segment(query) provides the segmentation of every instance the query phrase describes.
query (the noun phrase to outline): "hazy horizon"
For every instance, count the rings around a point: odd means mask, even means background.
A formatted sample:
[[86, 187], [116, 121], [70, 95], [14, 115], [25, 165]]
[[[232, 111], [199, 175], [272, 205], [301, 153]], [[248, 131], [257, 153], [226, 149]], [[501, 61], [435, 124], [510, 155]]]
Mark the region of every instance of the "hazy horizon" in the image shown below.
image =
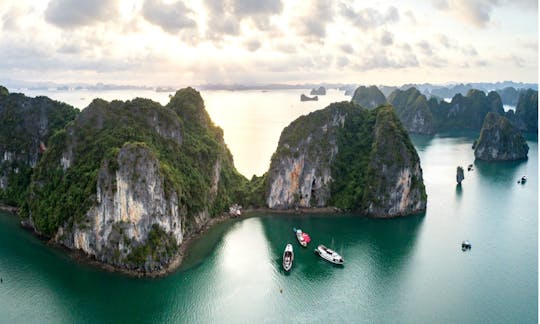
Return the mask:
[[429, 82], [434, 84], [513, 81], [528, 83], [538, 83], [538, 2], [530, 0], [435, 0], [419, 3], [409, 0], [396, 3], [385, 0], [374, 2], [347, 0], [334, 1], [318, 0], [303, 1], [203, 0], [98, 0], [87, 2], [72, 0], [4, 0], [0, 10], [0, 74], [4, 80], [30, 80], [34, 82], [127, 84], [137, 86], [183, 86], [207, 84], [274, 84], [332, 83], [394, 85]]

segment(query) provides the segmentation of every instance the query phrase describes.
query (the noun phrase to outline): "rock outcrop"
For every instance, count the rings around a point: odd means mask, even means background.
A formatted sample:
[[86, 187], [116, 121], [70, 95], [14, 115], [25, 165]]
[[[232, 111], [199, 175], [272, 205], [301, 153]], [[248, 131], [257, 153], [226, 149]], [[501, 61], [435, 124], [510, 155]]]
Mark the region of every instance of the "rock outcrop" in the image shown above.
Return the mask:
[[310, 97], [307, 96], [303, 94], [301, 94], [300, 99], [300, 101], [318, 101], [318, 96]]
[[324, 109], [299, 118], [286, 127], [281, 135], [278, 147], [272, 158], [270, 169], [267, 175], [267, 204], [270, 208], [281, 209], [289, 209], [299, 207], [318, 207], [333, 206], [344, 209], [357, 211], [369, 216], [386, 217], [415, 213], [425, 210], [427, 198], [423, 181], [419, 158], [407, 134], [390, 106], [385, 106], [369, 111], [353, 103], [343, 102], [332, 104]]
[[179, 246], [192, 234], [197, 231], [213, 217], [227, 211], [230, 205], [240, 199], [240, 191], [247, 180], [237, 173], [233, 165], [232, 157], [224, 143], [222, 131], [213, 124], [205, 110], [202, 99], [197, 91], [187, 88], [178, 91], [166, 107], [147, 99], [136, 99], [128, 102], [95, 100], [63, 131], [57, 132], [50, 141], [50, 145], [36, 169], [29, 191], [29, 202], [21, 214], [37, 231], [72, 249], [78, 249], [104, 263], [145, 273], [149, 273], [166, 267], [176, 255]]
[[474, 153], [476, 158], [480, 160], [491, 161], [505, 161], [526, 159], [529, 148], [521, 132], [506, 118], [494, 113], [487, 113], [479, 138], [474, 144]]
[[364, 86], [359, 86], [355, 91], [353, 96], [352, 101], [358, 104], [364, 108], [373, 109], [382, 105], [386, 103], [386, 99], [383, 93], [375, 86], [366, 87]]
[[431, 135], [436, 132], [432, 114], [429, 108], [428, 102], [425, 96], [420, 93], [416, 88], [410, 88], [406, 91], [400, 90], [396, 90], [389, 95], [388, 101], [394, 108], [398, 117], [403, 124], [403, 125], [410, 133], [425, 134]]
[[311, 90], [310, 95], [326, 95], [326, 88], [322, 86], [318, 87], [320, 88], [313, 89]]
[[47, 148], [50, 136], [55, 132], [63, 128], [69, 122], [73, 120], [79, 111], [69, 105], [52, 100], [46, 97], [31, 98], [19, 93], [11, 93], [5, 88], [0, 85], [0, 201], [10, 204], [19, 205], [25, 201], [24, 193], [29, 183], [33, 169]]
[[464, 171], [463, 167], [459, 166], [457, 167], [456, 176], [456, 180], [459, 186], [462, 182], [465, 178], [464, 177]]
[[513, 87], [505, 87], [505, 88], [497, 90], [497, 92], [500, 96], [503, 104], [506, 105], [516, 106], [519, 98], [520, 92]]

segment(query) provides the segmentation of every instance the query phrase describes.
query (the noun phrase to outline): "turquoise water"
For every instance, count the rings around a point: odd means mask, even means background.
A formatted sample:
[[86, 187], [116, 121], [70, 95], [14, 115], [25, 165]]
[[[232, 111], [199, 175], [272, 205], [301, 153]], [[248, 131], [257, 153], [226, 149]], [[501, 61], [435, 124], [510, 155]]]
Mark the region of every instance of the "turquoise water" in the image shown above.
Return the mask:
[[[388, 220], [372, 219], [349, 215], [262, 215], [219, 225], [195, 243], [181, 270], [165, 278], [153, 279], [134, 279], [102, 271], [73, 261], [61, 250], [50, 247], [19, 227], [16, 217], [0, 213], [0, 276], [4, 281], [0, 286], [0, 322], [51, 322], [56, 323], [97, 322], [362, 322], [430, 323], [443, 322], [474, 323], [536, 323], [538, 319], [538, 244], [538, 157], [537, 137], [529, 138], [529, 160], [516, 163], [475, 163], [474, 171], [466, 173], [461, 190], [455, 186], [455, 170], [458, 165], [466, 166], [473, 161], [472, 142], [476, 134], [464, 133], [431, 137], [414, 136], [413, 140], [421, 158], [428, 195], [428, 208], [426, 214]], [[320, 243], [334, 248], [345, 257], [345, 267], [336, 267], [315, 256], [312, 251]], [[287, 242], [293, 243], [296, 255], [292, 271], [286, 275], [281, 269], [281, 255]], [[302, 227], [313, 239], [308, 249], [302, 249], [295, 240], [291, 227]], [[464, 238], [472, 241], [472, 250], [464, 253], [459, 246]], [[525, 174], [530, 180], [524, 185], [517, 185], [517, 179]]]

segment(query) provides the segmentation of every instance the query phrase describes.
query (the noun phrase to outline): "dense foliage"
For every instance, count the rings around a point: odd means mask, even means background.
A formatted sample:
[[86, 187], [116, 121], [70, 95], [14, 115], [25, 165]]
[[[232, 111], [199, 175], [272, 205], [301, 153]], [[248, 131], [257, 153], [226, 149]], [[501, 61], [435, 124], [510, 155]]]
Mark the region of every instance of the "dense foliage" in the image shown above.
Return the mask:
[[393, 106], [398, 117], [403, 124], [410, 132], [414, 133], [431, 134], [435, 133], [433, 117], [427, 101], [426, 97], [419, 92], [416, 88], [410, 88], [406, 91], [400, 90], [396, 90], [389, 95], [388, 102]]
[[[382, 106], [372, 111], [358, 110], [349, 115], [339, 135], [339, 151], [332, 169], [333, 178], [332, 189], [332, 204], [340, 208], [364, 211], [372, 203], [376, 205], [381, 204], [383, 200], [388, 200], [393, 184], [389, 184], [388, 179], [391, 179], [404, 168], [411, 167], [420, 162], [414, 147], [401, 123], [395, 114], [391, 106]], [[412, 179], [411, 192], [418, 189], [421, 194], [421, 199], [426, 199], [425, 187], [421, 179]]]
[[478, 140], [476, 140], [473, 146], [475, 150], [475, 157], [479, 159], [492, 161], [505, 160], [516, 160], [526, 158], [529, 148], [525, 139], [517, 127], [511, 123], [508, 119], [495, 113], [490, 112], [486, 116]]
[[[30, 191], [31, 196], [25, 209], [26, 215], [31, 214], [37, 230], [50, 236], [64, 223], [70, 224], [82, 222], [89, 207], [95, 204], [96, 179], [101, 166], [105, 163], [114, 164], [120, 149], [127, 143], [142, 143], [150, 149], [159, 161], [159, 168], [164, 178], [166, 194], [177, 193], [180, 205], [186, 208], [188, 218], [207, 209], [213, 216], [226, 210], [231, 203], [239, 201], [243, 195], [247, 181], [234, 168], [231, 154], [223, 143], [223, 130], [214, 126], [204, 108], [204, 104], [198, 92], [191, 88], [178, 91], [167, 106], [145, 99], [135, 99], [127, 102], [117, 101], [107, 102], [98, 99], [94, 100], [66, 130], [58, 133], [53, 138], [49, 149], [36, 169]], [[219, 183], [215, 197], [211, 197], [212, 179], [217, 161], [221, 164]], [[59, 162], [66, 152], [72, 150], [72, 164], [65, 171]], [[187, 231], [191, 222], [187, 222]]]
[[46, 97], [39, 97], [33, 98], [27, 97], [22, 94], [9, 94], [6, 88], [0, 86], [0, 177], [7, 186], [2, 189], [0, 185], [0, 200], [7, 204], [20, 205], [25, 201], [27, 188], [30, 182], [30, 178], [34, 167], [48, 145], [51, 135], [63, 129], [67, 123], [75, 119], [79, 111], [73, 107], [50, 99]]
[[481, 128], [485, 115], [489, 112], [494, 112], [502, 115], [504, 112], [500, 96], [495, 92], [489, 92], [487, 96], [483, 91], [473, 89], [468, 92], [466, 96], [459, 94], [455, 95], [450, 103], [443, 101], [438, 105], [430, 107], [434, 118], [436, 128], [440, 131], [472, 129], [476, 130]]
[[377, 107], [386, 103], [386, 99], [383, 93], [375, 86], [365, 87], [366, 86], [361, 86], [356, 89], [352, 98], [352, 101], [367, 109], [372, 109]]

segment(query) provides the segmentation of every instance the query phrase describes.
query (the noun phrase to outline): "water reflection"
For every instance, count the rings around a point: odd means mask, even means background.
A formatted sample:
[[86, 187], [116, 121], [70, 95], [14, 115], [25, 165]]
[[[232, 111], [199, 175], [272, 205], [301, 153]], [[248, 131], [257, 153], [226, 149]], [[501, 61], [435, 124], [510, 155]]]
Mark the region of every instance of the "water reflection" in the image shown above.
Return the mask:
[[516, 172], [521, 169], [521, 167], [527, 164], [527, 160], [513, 161], [493, 162], [489, 162], [478, 160], [474, 161], [475, 168], [478, 173], [483, 179], [484, 181], [491, 182], [516, 182], [522, 176]]
[[463, 189], [461, 184], [456, 184], [456, 188], [455, 193], [456, 193], [455, 198], [456, 196], [456, 201], [457, 201], [461, 200], [463, 193]]

